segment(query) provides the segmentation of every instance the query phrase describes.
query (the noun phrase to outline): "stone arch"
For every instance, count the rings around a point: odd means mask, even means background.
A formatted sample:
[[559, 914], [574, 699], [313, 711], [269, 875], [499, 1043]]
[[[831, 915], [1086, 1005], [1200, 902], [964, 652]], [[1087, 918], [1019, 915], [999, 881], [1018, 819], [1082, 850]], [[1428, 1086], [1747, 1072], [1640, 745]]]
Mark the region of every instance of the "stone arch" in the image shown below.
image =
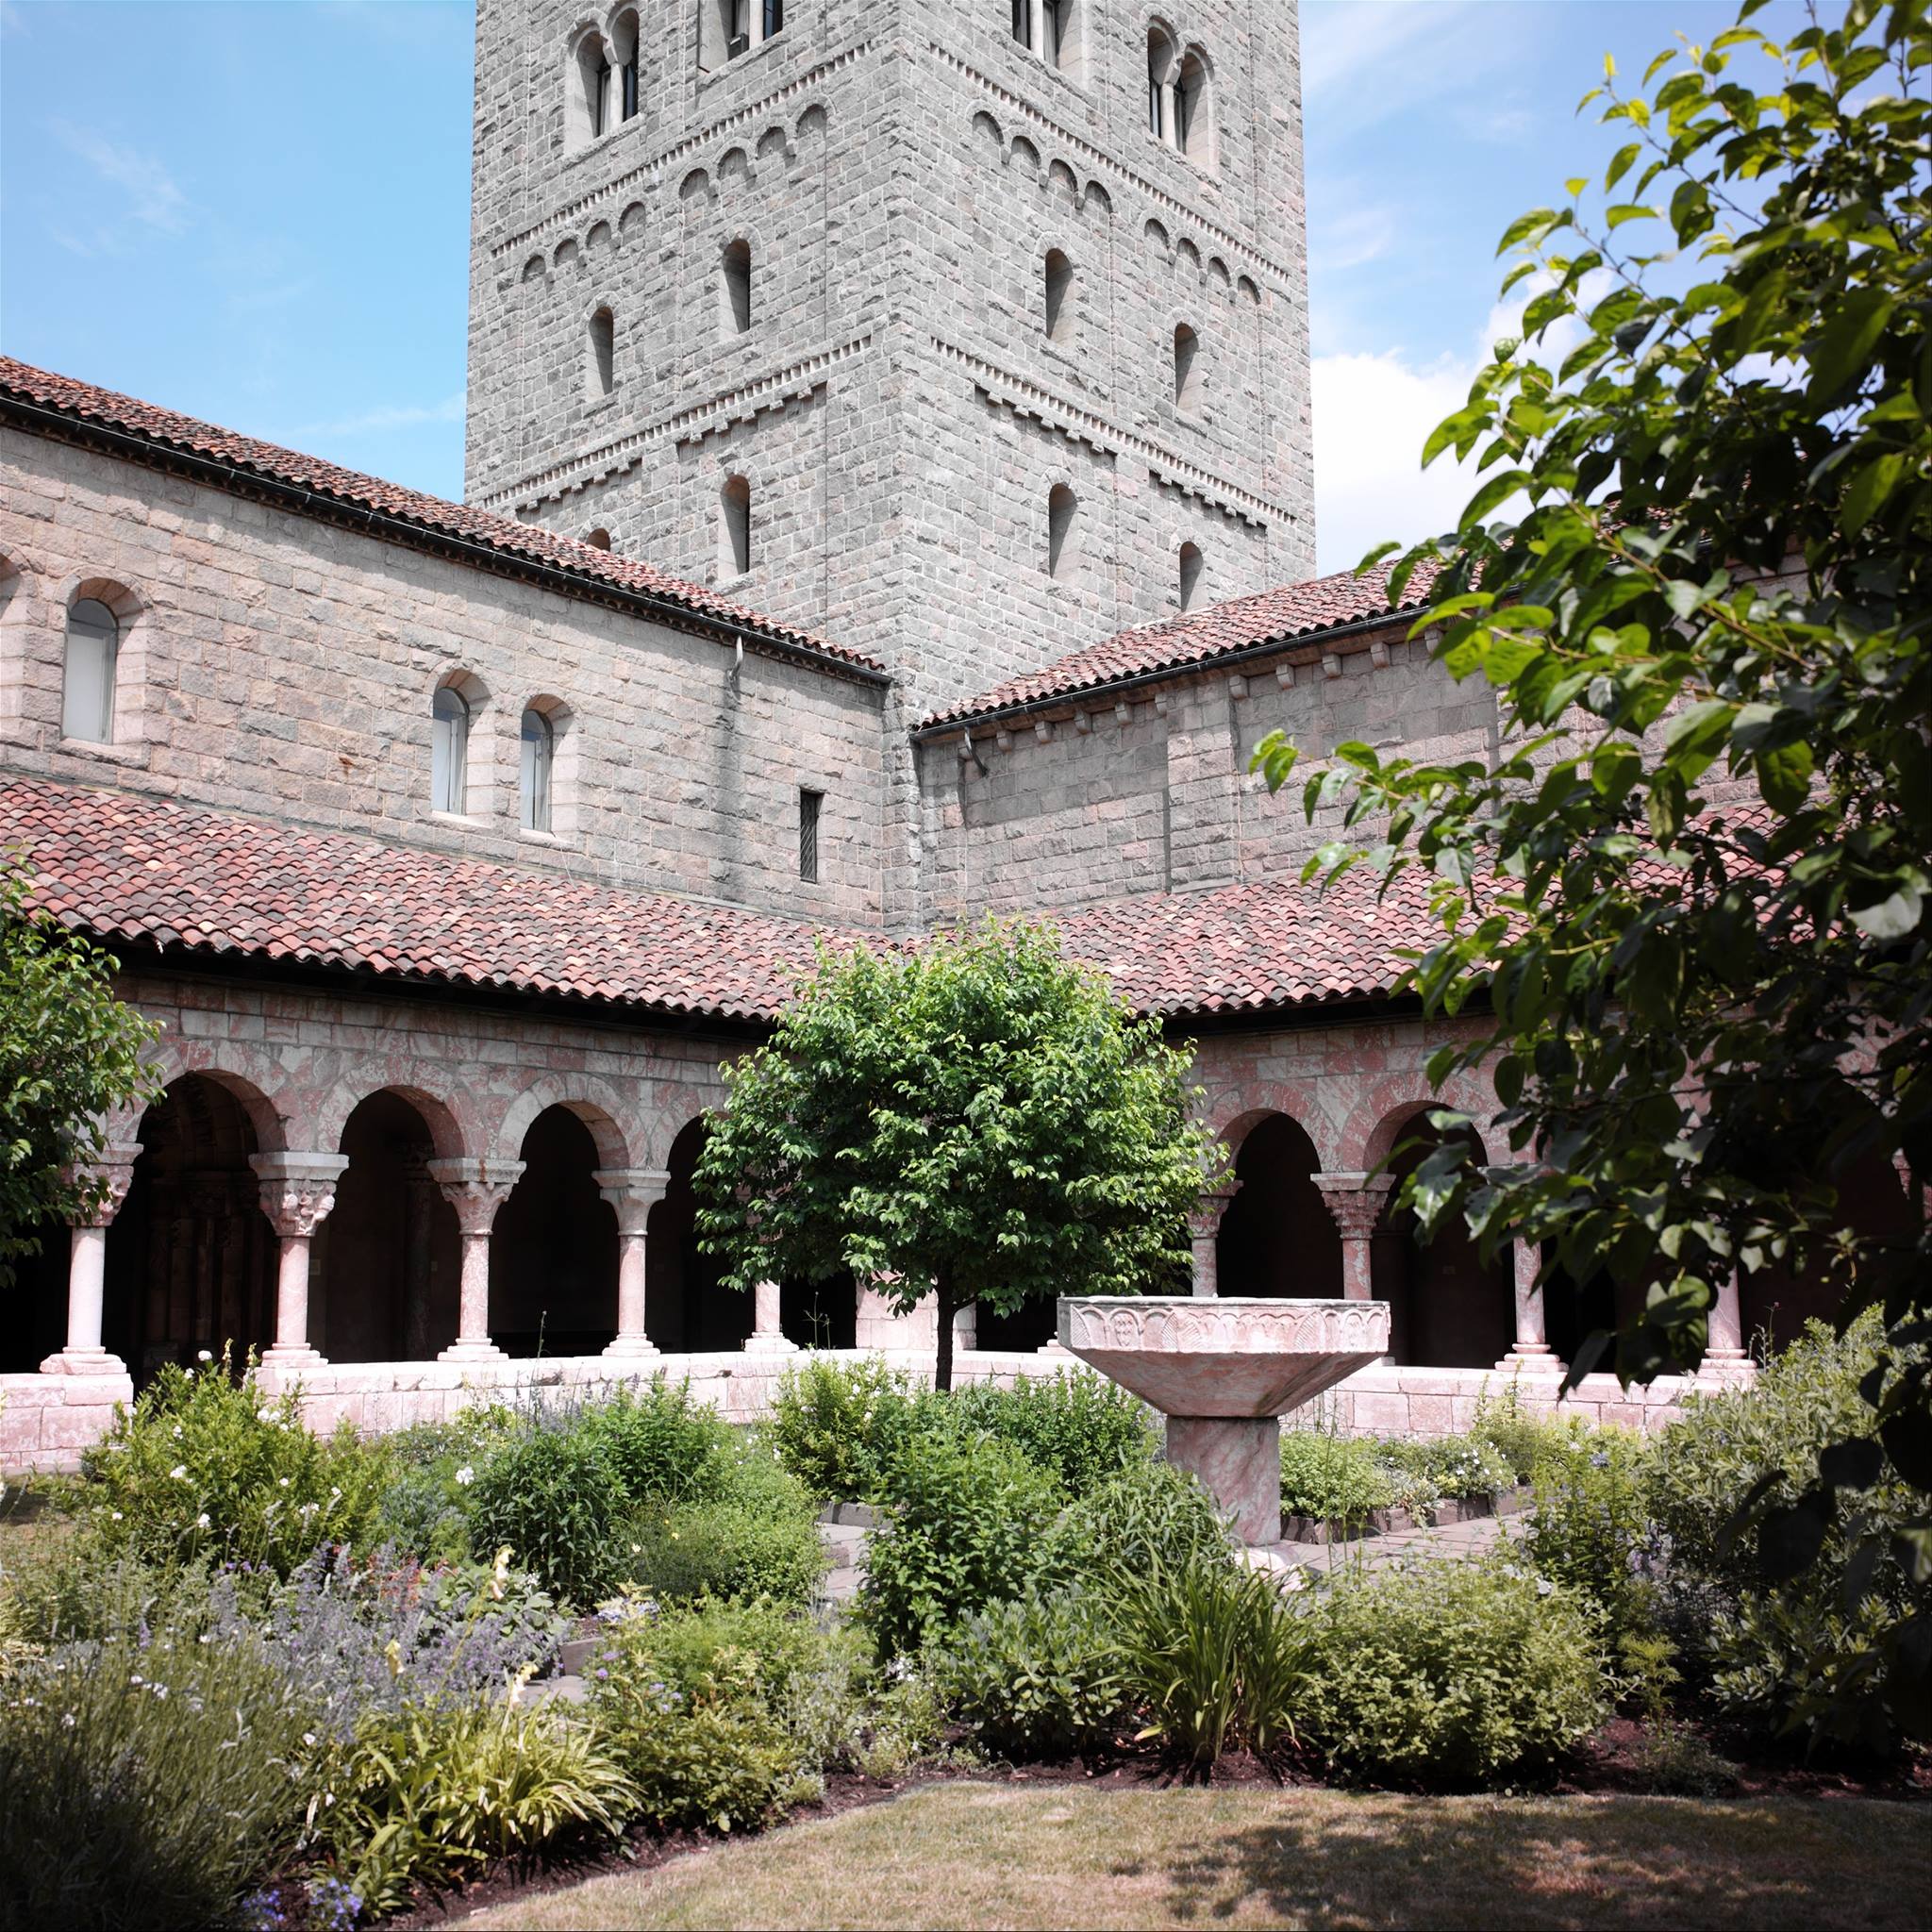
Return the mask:
[[505, 1149], [524, 1169], [492, 1222], [490, 1250], [490, 1335], [511, 1357], [597, 1354], [613, 1339], [616, 1328], [618, 1231], [615, 1214], [596, 1177], [606, 1168], [625, 1166], [624, 1143], [605, 1108], [580, 1099], [558, 1100], [529, 1110], [541, 1090], [531, 1090], [511, 1108], [511, 1120], [527, 1111], [529, 1118], [511, 1147], [506, 1122]]
[[1222, 1217], [1216, 1243], [1218, 1288], [1221, 1294], [1330, 1298], [1342, 1293], [1342, 1257], [1340, 1232], [1312, 1176], [1323, 1171], [1321, 1154], [1312, 1136], [1292, 1113], [1276, 1108], [1250, 1107], [1223, 1130], [1235, 1153], [1234, 1176], [1241, 1184]]
[[18, 720], [27, 712], [27, 685], [36, 675], [33, 659], [33, 614], [37, 602], [38, 574], [19, 552], [0, 554], [0, 724]]
[[991, 139], [995, 147], [1004, 152], [1005, 137], [998, 122], [988, 112], [981, 110], [974, 114], [971, 124], [971, 132], [975, 135], [984, 135]]
[[1010, 161], [1024, 167], [1029, 172], [1037, 174], [1041, 164], [1041, 155], [1036, 145], [1024, 136], [1014, 138], [1008, 155]]
[[435, 1158], [467, 1157], [482, 1141], [468, 1095], [451, 1103], [432, 1093], [409, 1077], [383, 1078], [384, 1068], [365, 1065], [336, 1082], [314, 1112], [314, 1151], [338, 1150], [347, 1122], [358, 1107], [375, 1093], [391, 1092], [412, 1108], [422, 1120]]
[[682, 179], [677, 188], [678, 198], [688, 214], [695, 213], [698, 202], [715, 199], [714, 192], [710, 177], [703, 167], [691, 170]]
[[813, 103], [801, 113], [794, 124], [794, 137], [801, 142], [808, 137], [823, 138], [828, 126], [828, 111], [823, 104]]
[[722, 1289], [720, 1257], [706, 1254], [697, 1247], [694, 1218], [696, 1205], [691, 1179], [705, 1134], [702, 1115], [685, 1120], [666, 1145], [663, 1166], [670, 1177], [664, 1196], [652, 1208], [647, 1228], [647, 1333], [666, 1351], [696, 1352], [741, 1349], [751, 1329], [754, 1312], [752, 1296]]
[[524, 265], [520, 276], [520, 286], [527, 289], [533, 284], [541, 284], [547, 278], [548, 263], [541, 252], [530, 256]]
[[630, 245], [643, 238], [648, 219], [645, 204], [640, 200], [628, 203], [619, 217], [617, 227], [620, 245]]
[[1077, 208], [1079, 200], [1079, 183], [1072, 168], [1062, 159], [1057, 158], [1047, 166], [1043, 185], [1047, 191], [1063, 191], [1070, 205]]
[[587, 257], [596, 253], [610, 251], [614, 245], [613, 231], [608, 222], [600, 220], [591, 226], [586, 238], [584, 248]]
[[1183, 236], [1175, 244], [1174, 253], [1177, 259], [1190, 265], [1196, 274], [1201, 273], [1202, 261], [1198, 246], [1191, 238]]
[[1173, 246], [1171, 236], [1164, 225], [1157, 219], [1149, 217], [1143, 224], [1142, 236], [1164, 255], [1171, 255]]
[[560, 274], [576, 265], [580, 256], [580, 250], [575, 239], [567, 237], [558, 243], [552, 255], [552, 265], [553, 273]]
[[716, 164], [716, 177], [721, 187], [728, 179], [735, 179], [742, 185], [748, 185], [752, 177], [751, 158], [742, 145], [733, 145], [724, 152]]
[[1090, 208], [1097, 208], [1103, 216], [1110, 218], [1113, 212], [1111, 198], [1103, 185], [1096, 180], [1088, 180], [1080, 198], [1080, 206], [1083, 212]]
[[289, 1095], [279, 1090], [278, 1068], [261, 1063], [245, 1043], [225, 1039], [192, 1036], [172, 1029], [156, 1044], [154, 1064], [170, 1089], [188, 1076], [202, 1078], [222, 1090], [241, 1109], [255, 1138], [255, 1152], [313, 1151], [314, 1115], [297, 1113]]
[[574, 1115], [591, 1136], [601, 1168], [621, 1169], [632, 1166], [628, 1138], [618, 1123], [627, 1110], [623, 1100], [601, 1080], [551, 1077], [541, 1078], [514, 1096], [494, 1133], [491, 1158], [509, 1161], [518, 1159], [523, 1140], [540, 1115], [558, 1106]]
[[1236, 291], [1257, 307], [1260, 305], [1260, 291], [1257, 283], [1247, 275], [1242, 274], [1236, 279]]
[[754, 151], [757, 159], [762, 162], [776, 155], [789, 162], [792, 156], [785, 128], [775, 125], [766, 128], [758, 138]]
[[1206, 264], [1207, 273], [1213, 292], [1223, 297], [1228, 296], [1231, 287], [1229, 271], [1224, 260], [1217, 255], [1209, 255]]

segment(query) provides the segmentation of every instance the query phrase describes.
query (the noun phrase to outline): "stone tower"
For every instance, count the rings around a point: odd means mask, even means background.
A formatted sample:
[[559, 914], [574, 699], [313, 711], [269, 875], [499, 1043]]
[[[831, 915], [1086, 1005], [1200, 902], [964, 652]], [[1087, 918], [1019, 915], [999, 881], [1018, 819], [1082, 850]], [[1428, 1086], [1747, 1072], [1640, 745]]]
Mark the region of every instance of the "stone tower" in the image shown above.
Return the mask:
[[1291, 0], [478, 0], [466, 491], [473, 502], [641, 556], [882, 658], [899, 674], [907, 720], [1130, 625], [1309, 574], [1313, 554], [1299, 54]]

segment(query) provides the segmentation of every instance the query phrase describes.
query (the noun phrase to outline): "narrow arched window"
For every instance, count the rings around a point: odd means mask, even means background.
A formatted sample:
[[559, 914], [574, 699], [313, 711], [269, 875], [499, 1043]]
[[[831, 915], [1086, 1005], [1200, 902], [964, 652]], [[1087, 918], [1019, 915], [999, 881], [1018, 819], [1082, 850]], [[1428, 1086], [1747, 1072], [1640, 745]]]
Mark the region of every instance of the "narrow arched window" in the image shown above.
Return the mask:
[[721, 527], [720, 558], [722, 568], [729, 575], [743, 575], [751, 569], [750, 485], [742, 475], [727, 477], [721, 491]]
[[432, 707], [432, 809], [460, 816], [466, 811], [466, 769], [471, 713], [468, 702], [454, 686], [443, 685], [435, 691]]
[[608, 530], [599, 526], [589, 532], [584, 541], [591, 547], [608, 552], [611, 549], [611, 540]]
[[586, 388], [588, 396], [593, 401], [610, 395], [615, 387], [615, 329], [613, 312], [608, 307], [598, 308], [591, 317], [588, 329], [588, 348], [586, 367]]
[[1200, 546], [1191, 541], [1182, 544], [1179, 555], [1179, 605], [1183, 611], [1193, 608], [1199, 598], [1205, 559]]
[[1069, 299], [1074, 271], [1069, 258], [1058, 248], [1047, 250], [1043, 264], [1043, 291], [1045, 333], [1051, 341], [1065, 341], [1071, 334], [1072, 306]]
[[633, 12], [623, 15], [616, 25], [615, 38], [620, 65], [620, 108], [623, 120], [627, 122], [638, 114], [640, 108], [640, 36], [638, 16]]
[[1010, 12], [1011, 37], [1022, 45], [1031, 49], [1033, 36], [1033, 0], [1011, 0]]
[[1177, 408], [1186, 413], [1193, 413], [1199, 408], [1201, 386], [1199, 364], [1199, 343], [1196, 332], [1190, 325], [1183, 324], [1176, 326], [1174, 336], [1174, 399]]
[[1042, 41], [1041, 51], [1044, 59], [1056, 68], [1064, 68], [1070, 65], [1075, 51], [1074, 41], [1074, 15], [1075, 0], [1041, 0]]
[[77, 600], [69, 610], [65, 650], [61, 734], [69, 740], [103, 743], [112, 742], [116, 669], [120, 639], [120, 625], [110, 608], [94, 598]]
[[555, 746], [554, 727], [545, 714], [533, 707], [525, 708], [521, 720], [520, 766], [521, 824], [524, 829], [548, 833], [552, 827], [552, 786]]
[[1174, 92], [1175, 145], [1191, 159], [1204, 163], [1210, 158], [1211, 127], [1208, 69], [1200, 48], [1190, 48], [1181, 63]]
[[1061, 579], [1071, 575], [1077, 558], [1077, 500], [1071, 487], [1061, 484], [1052, 487], [1048, 501], [1048, 528], [1047, 568], [1050, 577]]
[[749, 332], [752, 325], [752, 254], [748, 240], [737, 238], [725, 244], [722, 254], [722, 294], [721, 314], [723, 330], [726, 337]]
[[1148, 120], [1150, 132], [1164, 142], [1172, 141], [1174, 60], [1174, 44], [1158, 27], [1150, 28], [1148, 40]]

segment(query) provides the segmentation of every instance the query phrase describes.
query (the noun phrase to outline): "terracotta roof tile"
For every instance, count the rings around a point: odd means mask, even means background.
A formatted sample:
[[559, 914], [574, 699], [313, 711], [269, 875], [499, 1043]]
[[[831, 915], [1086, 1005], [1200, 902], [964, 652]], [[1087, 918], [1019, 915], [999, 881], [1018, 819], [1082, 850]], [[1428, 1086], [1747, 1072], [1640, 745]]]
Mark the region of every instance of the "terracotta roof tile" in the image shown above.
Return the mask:
[[875, 659], [668, 574], [655, 566], [495, 514], [419, 492], [0, 356], [0, 394], [36, 404], [85, 423], [95, 423], [151, 442], [218, 461], [353, 508], [373, 509], [493, 551], [675, 603], [692, 612], [874, 674], [884, 675]]
[[[815, 929], [837, 944], [859, 934], [665, 894], [621, 891], [538, 871], [402, 846], [351, 834], [313, 832], [143, 796], [16, 776], [0, 779], [0, 848], [24, 854], [41, 908], [108, 943], [139, 941], [235, 960], [265, 960], [369, 973], [375, 977], [549, 994], [671, 1013], [767, 1021], [785, 1002], [794, 971], [809, 963]], [[1185, 893], [1147, 895], [1060, 916], [1066, 952], [1104, 969], [1136, 1008], [1167, 1016], [1256, 1013], [1386, 994], [1398, 970], [1394, 948], [1427, 942], [1421, 880], [1377, 906], [1372, 881], [1354, 874], [1325, 896], [1291, 878]]]
[[[1154, 673], [1182, 670], [1256, 646], [1314, 635], [1374, 616], [1394, 616], [1386, 595], [1392, 558], [1359, 577], [1348, 572], [1290, 584], [1120, 633], [955, 706], [928, 714], [921, 728], [965, 724], [982, 716], [1065, 697]], [[1418, 570], [1396, 610], [1414, 612], [1425, 605], [1429, 573]]]

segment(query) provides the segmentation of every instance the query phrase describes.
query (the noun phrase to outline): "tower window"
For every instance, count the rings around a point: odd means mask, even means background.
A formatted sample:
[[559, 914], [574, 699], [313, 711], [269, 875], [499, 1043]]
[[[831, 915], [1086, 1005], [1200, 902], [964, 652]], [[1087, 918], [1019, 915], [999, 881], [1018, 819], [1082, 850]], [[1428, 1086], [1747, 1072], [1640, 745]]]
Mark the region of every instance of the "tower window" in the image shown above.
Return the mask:
[[824, 792], [802, 788], [799, 794], [799, 836], [798, 863], [800, 879], [816, 884], [820, 877], [819, 836]]
[[1012, 38], [1024, 46], [1032, 48], [1033, 0], [1011, 0], [1010, 17]]
[[552, 827], [552, 784], [555, 745], [554, 728], [547, 715], [533, 707], [523, 710], [520, 737], [520, 787], [521, 823], [524, 829], [548, 833]]
[[1150, 29], [1148, 40], [1148, 119], [1150, 132], [1164, 143], [1173, 140], [1175, 59], [1173, 42], [1158, 26]]
[[1049, 339], [1058, 341], [1065, 341], [1071, 334], [1072, 306], [1069, 300], [1073, 276], [1073, 268], [1068, 257], [1056, 247], [1046, 253], [1043, 265], [1043, 288], [1045, 332]]
[[591, 547], [608, 552], [611, 550], [611, 539], [608, 530], [600, 526], [589, 532], [584, 541]]
[[741, 474], [726, 478], [721, 491], [720, 566], [728, 574], [741, 576], [751, 569], [750, 487], [747, 479]]
[[1077, 559], [1077, 499], [1072, 488], [1059, 483], [1051, 490], [1048, 500], [1048, 526], [1047, 569], [1049, 576], [1059, 581], [1071, 576]]
[[1200, 404], [1199, 341], [1196, 332], [1184, 323], [1176, 326], [1174, 337], [1174, 398], [1176, 408], [1185, 413], [1195, 413]]
[[466, 812], [466, 769], [472, 708], [458, 689], [445, 684], [435, 691], [432, 706], [432, 809], [459, 816]]
[[1198, 602], [1205, 559], [1201, 547], [1191, 541], [1182, 544], [1179, 555], [1179, 601], [1182, 611], [1192, 609]]
[[722, 308], [723, 328], [726, 337], [749, 332], [752, 325], [752, 257], [749, 242], [740, 237], [727, 243], [723, 251]]
[[121, 630], [112, 609], [94, 598], [76, 600], [68, 614], [63, 679], [62, 737], [86, 742], [108, 743], [112, 741], [116, 672]]
[[589, 323], [586, 386], [589, 398], [595, 400], [611, 395], [615, 386], [614, 356], [615, 352], [614, 318], [609, 308], [600, 308], [592, 315]]
[[1192, 161], [1204, 164], [1211, 160], [1210, 77], [1205, 55], [1199, 47], [1191, 47], [1183, 58], [1174, 91], [1174, 145]]
[[784, 25], [783, 0], [702, 0], [700, 67], [710, 72], [778, 35]]
[[636, 117], [640, 108], [640, 52], [641, 39], [637, 13], [629, 12], [621, 17], [614, 31], [619, 59], [621, 116], [626, 122]]
[[1010, 0], [1009, 23], [1012, 39], [1052, 67], [1072, 72], [1080, 66], [1079, 17], [1080, 0]]

